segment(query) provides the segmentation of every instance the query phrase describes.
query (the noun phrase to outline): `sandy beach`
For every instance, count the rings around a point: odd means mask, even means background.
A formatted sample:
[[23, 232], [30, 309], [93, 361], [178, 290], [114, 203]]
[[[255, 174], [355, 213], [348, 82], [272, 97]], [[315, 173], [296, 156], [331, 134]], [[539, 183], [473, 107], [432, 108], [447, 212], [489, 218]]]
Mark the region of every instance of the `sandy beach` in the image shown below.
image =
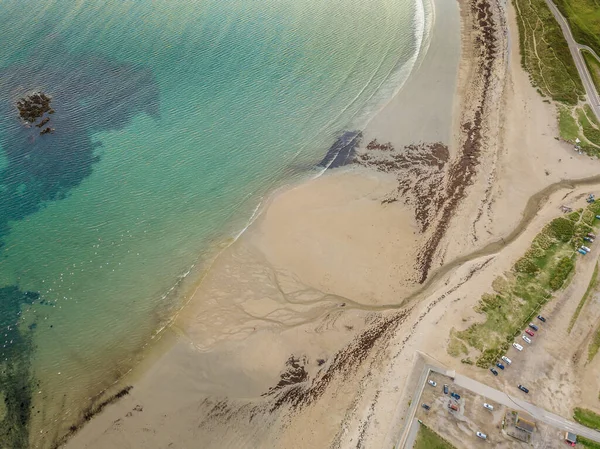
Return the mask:
[[146, 362], [107, 393], [107, 397], [126, 386], [134, 386], [126, 395], [105, 407], [66, 442], [66, 448], [168, 448], [203, 447], [301, 448], [390, 447], [395, 444], [408, 400], [404, 391], [417, 351], [427, 352], [450, 367], [461, 366], [445, 349], [451, 328], [463, 328], [478, 318], [472, 309], [498, 273], [508, 269], [565, 201], [577, 208], [590, 185], [600, 184], [589, 158], [573, 151], [568, 144], [557, 140], [556, 106], [542, 101], [520, 66], [517, 32], [513, 8], [495, 0], [435, 1], [432, 30], [426, 54], [397, 95], [372, 120], [364, 131], [353, 164], [326, 172], [324, 176], [280, 190], [271, 197], [258, 218], [241, 237], [221, 253]]

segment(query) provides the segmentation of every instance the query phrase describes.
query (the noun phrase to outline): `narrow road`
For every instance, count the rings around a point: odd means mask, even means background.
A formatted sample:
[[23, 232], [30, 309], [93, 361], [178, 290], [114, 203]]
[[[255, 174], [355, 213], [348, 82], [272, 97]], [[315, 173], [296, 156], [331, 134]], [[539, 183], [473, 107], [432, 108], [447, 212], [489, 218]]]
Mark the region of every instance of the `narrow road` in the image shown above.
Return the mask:
[[414, 417], [410, 426], [408, 435], [404, 447], [407, 448], [413, 448], [420, 426], [419, 421], [415, 418]]
[[422, 370], [418, 385], [406, 418], [406, 424], [395, 447], [399, 449], [412, 449], [419, 429], [419, 423], [415, 417], [416, 411], [420, 404], [421, 396], [430, 372], [435, 372], [445, 375], [454, 379], [453, 383], [486, 398], [515, 410], [521, 410], [527, 412], [536, 420], [542, 422], [560, 430], [568, 431], [600, 443], [600, 432], [584, 426], [547, 411], [519, 398], [513, 397], [503, 392], [465, 376], [427, 363]]
[[530, 403], [518, 398], [512, 397], [505, 393], [462, 375], [456, 374], [454, 383], [496, 402], [516, 410], [520, 409], [528, 413], [537, 420], [559, 429], [567, 430], [581, 436], [600, 443], [600, 432], [571, 421], [553, 413], [547, 411]]
[[[594, 84], [581, 53], [581, 49], [590, 50], [587, 46], [578, 44], [574, 39], [567, 21], [562, 15], [552, 0], [545, 0], [547, 4], [560, 26], [567, 43], [585, 89], [588, 100], [598, 120], [600, 121], [600, 96]], [[595, 56], [597, 55], [592, 51]]]

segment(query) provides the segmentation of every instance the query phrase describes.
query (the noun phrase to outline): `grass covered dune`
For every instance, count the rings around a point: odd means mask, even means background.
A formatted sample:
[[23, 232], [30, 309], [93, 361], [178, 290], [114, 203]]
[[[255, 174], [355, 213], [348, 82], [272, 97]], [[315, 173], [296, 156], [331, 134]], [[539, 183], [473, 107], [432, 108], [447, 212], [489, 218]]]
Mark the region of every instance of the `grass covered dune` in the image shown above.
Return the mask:
[[[531, 245], [524, 255], [518, 259], [510, 271], [496, 278], [492, 285], [493, 291], [483, 295], [476, 310], [485, 315], [485, 320], [471, 325], [465, 330], [452, 332], [448, 352], [455, 357], [469, 354], [468, 346], [476, 350], [479, 354], [475, 362], [478, 367], [487, 368], [498, 360], [509, 348], [513, 340], [548, 300], [552, 298], [554, 292], [564, 287], [570, 280], [578, 256], [577, 249], [585, 243], [584, 238], [587, 233], [595, 232], [600, 223], [596, 217], [600, 212], [600, 203], [592, 203], [586, 208], [552, 220], [534, 239]], [[469, 364], [474, 363], [467, 357], [463, 362]]]

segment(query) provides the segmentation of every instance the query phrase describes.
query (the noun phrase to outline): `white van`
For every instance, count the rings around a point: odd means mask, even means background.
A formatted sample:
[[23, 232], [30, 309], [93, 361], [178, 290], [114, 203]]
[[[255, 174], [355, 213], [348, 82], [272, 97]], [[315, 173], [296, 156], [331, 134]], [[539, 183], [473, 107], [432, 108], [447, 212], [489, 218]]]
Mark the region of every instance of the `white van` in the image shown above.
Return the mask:
[[511, 365], [512, 361], [507, 357], [506, 356], [502, 356], [501, 359], [505, 362], [506, 362], [507, 365]]
[[495, 408], [491, 405], [487, 403], [485, 403], [483, 404], [484, 408], [485, 408], [491, 411], [495, 410], [493, 409]]
[[514, 342], [513, 345], [513, 347], [519, 351], [522, 351], [523, 350], [523, 346], [519, 345], [518, 343]]
[[481, 439], [485, 440], [487, 439], [487, 435], [481, 432], [477, 431], [476, 433], [477, 437], [481, 438]]

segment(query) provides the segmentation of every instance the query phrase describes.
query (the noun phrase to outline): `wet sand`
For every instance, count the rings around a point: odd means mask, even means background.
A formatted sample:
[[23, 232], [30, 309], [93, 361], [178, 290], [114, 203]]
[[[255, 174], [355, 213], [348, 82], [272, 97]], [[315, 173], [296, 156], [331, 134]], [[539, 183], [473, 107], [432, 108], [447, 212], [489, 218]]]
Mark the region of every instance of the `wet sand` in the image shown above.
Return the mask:
[[[520, 68], [513, 12], [492, 0], [463, 0], [458, 4], [437, 0], [435, 19], [428, 51], [401, 91], [371, 121], [356, 152], [356, 163], [276, 193], [250, 228], [218, 257], [191, 299], [164, 336], [162, 346], [154, 358], [114, 388], [133, 384], [131, 392], [105, 409], [71, 438], [66, 447], [79, 448], [146, 447], [250, 447], [254, 448], [387, 447], [393, 444], [402, 423], [404, 388], [416, 350], [426, 350], [451, 365], [458, 363], [446, 355], [443, 342], [456, 320], [472, 318], [472, 307], [498, 271], [510, 265], [555, 210], [568, 180], [592, 175], [596, 168], [554, 138], [556, 127], [553, 106], [542, 102]], [[487, 38], [484, 50], [475, 44]]]

